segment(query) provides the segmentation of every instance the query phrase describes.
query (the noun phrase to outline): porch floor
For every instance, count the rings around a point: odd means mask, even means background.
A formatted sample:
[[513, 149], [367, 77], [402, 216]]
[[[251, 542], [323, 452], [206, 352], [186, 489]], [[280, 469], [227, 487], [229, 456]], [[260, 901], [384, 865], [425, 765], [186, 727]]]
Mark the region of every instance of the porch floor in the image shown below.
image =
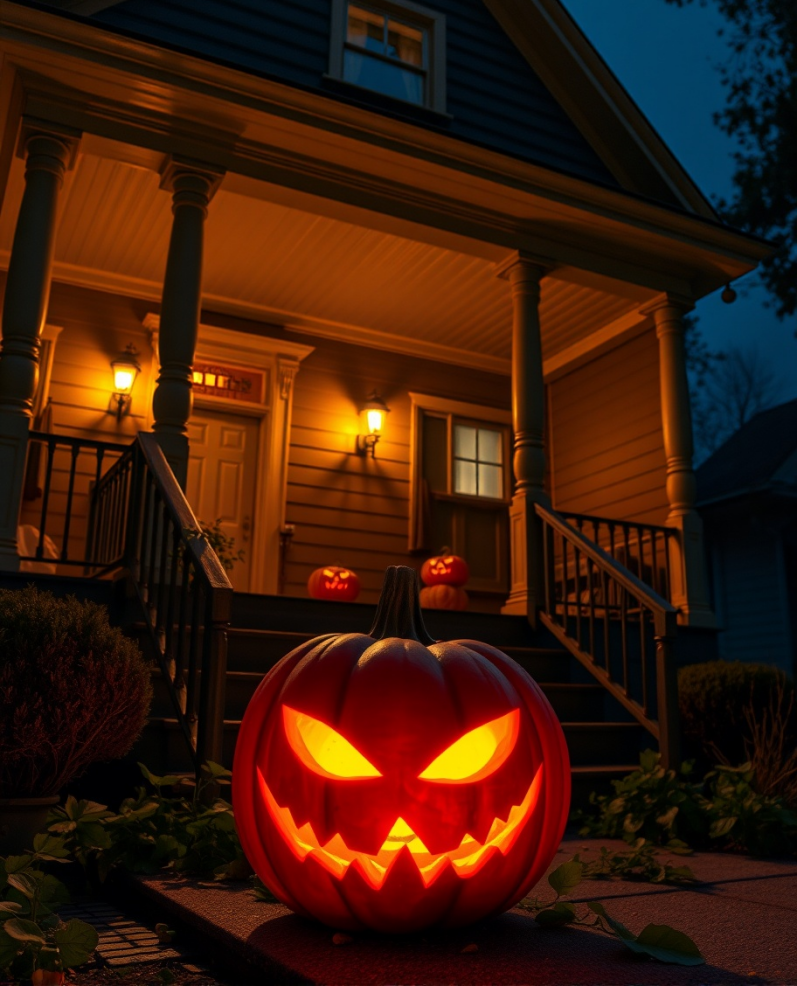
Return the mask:
[[[671, 925], [693, 938], [708, 964], [691, 968], [663, 964], [634, 956], [616, 940], [582, 927], [543, 932], [520, 908], [469, 929], [397, 937], [355, 933], [349, 943], [335, 947], [332, 929], [298, 917], [282, 905], [257, 902], [245, 884], [204, 884], [172, 878], [135, 878], [127, 889], [155, 921], [166, 920], [178, 928], [181, 942], [195, 937], [218, 975], [238, 981], [345, 984], [404, 982], [422, 983], [568, 984], [667, 984], [797, 982], [797, 950], [790, 944], [797, 915], [797, 861], [761, 860], [727, 854], [697, 853], [687, 861], [701, 882], [686, 888], [641, 883], [584, 881], [574, 902], [601, 899], [611, 915], [638, 934], [647, 923]], [[579, 851], [585, 859], [603, 844], [621, 848], [623, 843], [565, 838], [551, 866], [551, 870]], [[544, 879], [529, 895], [550, 898], [551, 890]]]

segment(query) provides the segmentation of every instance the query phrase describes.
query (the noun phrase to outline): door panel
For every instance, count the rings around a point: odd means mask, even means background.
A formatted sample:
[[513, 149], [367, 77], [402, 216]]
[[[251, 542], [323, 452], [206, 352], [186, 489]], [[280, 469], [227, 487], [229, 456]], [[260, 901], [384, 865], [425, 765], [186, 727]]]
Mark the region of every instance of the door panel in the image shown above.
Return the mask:
[[225, 412], [197, 409], [188, 424], [188, 433], [190, 452], [187, 483], [187, 498], [197, 518], [209, 525], [220, 519], [223, 532], [235, 540], [234, 551], [243, 550], [245, 559], [236, 562], [232, 571], [228, 573], [235, 590], [248, 592], [250, 580], [252, 532], [255, 521], [254, 506], [259, 423], [254, 419]]

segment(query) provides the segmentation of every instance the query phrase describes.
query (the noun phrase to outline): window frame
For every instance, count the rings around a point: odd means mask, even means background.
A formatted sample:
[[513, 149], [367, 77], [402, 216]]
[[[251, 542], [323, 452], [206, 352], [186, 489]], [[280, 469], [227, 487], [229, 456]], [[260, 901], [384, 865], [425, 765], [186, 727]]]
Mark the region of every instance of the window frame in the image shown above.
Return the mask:
[[356, 90], [369, 93], [404, 106], [446, 114], [446, 86], [445, 65], [446, 47], [444, 14], [408, 0], [351, 0], [361, 6], [387, 17], [392, 17], [408, 25], [426, 31], [428, 38], [425, 68], [420, 72], [425, 78], [425, 102], [417, 103], [384, 93], [344, 79], [344, 52], [346, 44], [349, 0], [332, 0], [332, 19], [330, 37], [329, 77]]

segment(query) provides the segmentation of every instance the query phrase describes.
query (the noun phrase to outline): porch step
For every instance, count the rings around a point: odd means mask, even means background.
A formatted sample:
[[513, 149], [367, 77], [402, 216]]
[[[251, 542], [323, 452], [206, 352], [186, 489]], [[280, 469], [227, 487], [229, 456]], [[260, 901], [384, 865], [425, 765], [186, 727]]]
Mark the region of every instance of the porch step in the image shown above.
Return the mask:
[[572, 765], [581, 767], [590, 765], [602, 767], [621, 765], [636, 761], [645, 744], [650, 745], [654, 742], [646, 731], [637, 722], [562, 722]]
[[[605, 691], [598, 685], [576, 684], [565, 682], [538, 682], [560, 720], [599, 719], [603, 711]], [[251, 698], [264, 676], [260, 671], [228, 671], [226, 682], [226, 713], [232, 719], [241, 719]], [[171, 717], [173, 711], [167, 688], [160, 669], [154, 669], [152, 675], [154, 692], [151, 713], [153, 717]]]

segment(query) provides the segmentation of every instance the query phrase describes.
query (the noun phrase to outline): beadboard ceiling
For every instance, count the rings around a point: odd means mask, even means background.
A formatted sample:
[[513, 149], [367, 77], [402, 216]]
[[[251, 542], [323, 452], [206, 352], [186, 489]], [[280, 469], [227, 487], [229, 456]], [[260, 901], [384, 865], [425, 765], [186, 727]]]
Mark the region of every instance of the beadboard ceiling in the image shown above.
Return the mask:
[[[210, 206], [206, 228], [203, 288], [206, 308], [259, 314], [265, 322], [291, 325], [320, 319], [345, 337], [347, 327], [394, 335], [502, 359], [510, 359], [512, 308], [509, 283], [496, 277], [492, 261], [286, 206], [263, 198], [251, 198], [225, 190], [223, 184]], [[170, 195], [159, 189], [155, 171], [84, 153], [68, 177], [61, 197], [56, 246], [56, 278], [158, 299], [164, 271], [172, 216]], [[638, 308], [644, 297], [633, 286], [611, 284], [611, 292], [563, 270], [543, 281], [541, 310], [544, 356], [549, 359]], [[7, 264], [24, 183], [24, 164], [18, 159], [13, 164], [0, 218], [0, 262]]]

